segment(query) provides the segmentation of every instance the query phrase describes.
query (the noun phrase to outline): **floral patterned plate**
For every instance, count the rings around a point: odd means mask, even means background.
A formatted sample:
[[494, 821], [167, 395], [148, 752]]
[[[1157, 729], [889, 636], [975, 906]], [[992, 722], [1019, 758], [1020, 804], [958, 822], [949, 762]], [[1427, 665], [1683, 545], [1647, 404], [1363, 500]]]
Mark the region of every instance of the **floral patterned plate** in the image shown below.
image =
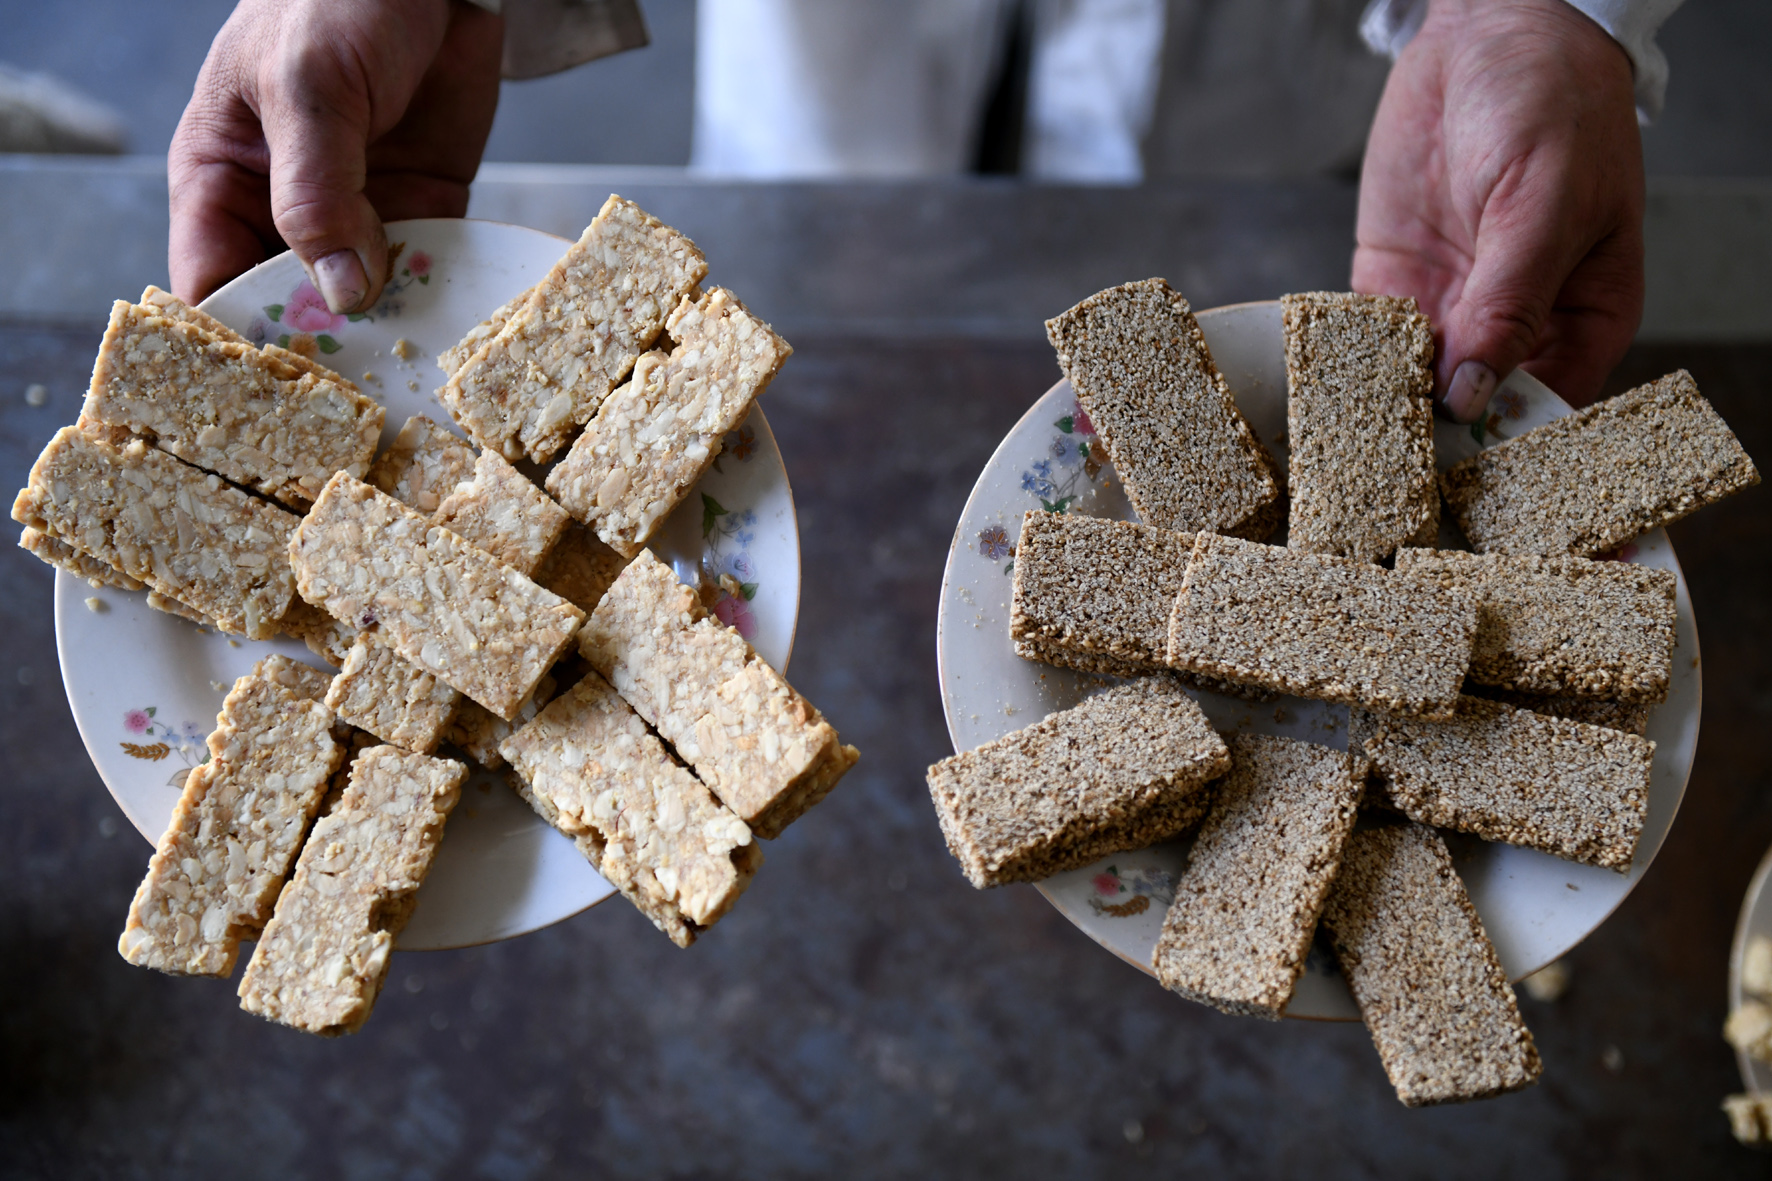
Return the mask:
[[[438, 219], [393, 223], [387, 229], [398, 246], [393, 279], [377, 306], [364, 316], [330, 314], [291, 255], [274, 257], [205, 300], [203, 308], [256, 341], [277, 341], [335, 367], [387, 407], [386, 444], [409, 415], [422, 412], [447, 425], [451, 420], [433, 396], [442, 379], [433, 358], [510, 297], [539, 280], [567, 248], [565, 240], [530, 229], [486, 222]], [[317, 666], [320, 662], [298, 641], [239, 641], [146, 607], [145, 594], [93, 589], [67, 574], [57, 573], [56, 624], [63, 680], [82, 738], [105, 783], [131, 821], [151, 843], [162, 834], [189, 768], [207, 757], [204, 742], [229, 685], [264, 655], [277, 650]], [[499, 775], [480, 772], [470, 777], [411, 922], [399, 939], [401, 949], [451, 948], [514, 936], [568, 917], [613, 892], [565, 837], [542, 822]], [[780, 455], [760, 408], [726, 440], [721, 459], [663, 528], [653, 547], [691, 584], [731, 577], [739, 593], [721, 592], [714, 608], [777, 667], [786, 667], [797, 619], [800, 567], [793, 498]]]
[[[938, 624], [938, 654], [944, 709], [955, 750], [970, 749], [1067, 707], [1106, 683], [1102, 679], [1020, 659], [1007, 635], [1013, 556], [1023, 514], [1033, 509], [1132, 519], [1132, 513], [1092, 426], [1063, 380], [1041, 397], [1002, 442], [979, 478], [959, 522], [946, 567]], [[1673, 570], [1678, 578], [1676, 661], [1668, 701], [1651, 713], [1648, 734], [1657, 744], [1646, 826], [1629, 875], [1573, 864], [1539, 852], [1448, 834], [1449, 847], [1510, 979], [1518, 980], [1564, 954], [1602, 922], [1643, 876], [1668, 830], [1684, 791], [1696, 744], [1701, 690], [1698, 643], [1688, 591], [1664, 531], [1656, 529], [1625, 548], [1617, 557]], [[1190, 843], [1185, 840], [1117, 856], [1037, 884], [1043, 894], [1090, 937], [1145, 971]], [[1201, 312], [1201, 328], [1251, 427], [1285, 464], [1286, 389], [1279, 304], [1265, 301]], [[1504, 381], [1484, 422], [1472, 428], [1436, 423], [1437, 462], [1443, 468], [1481, 449], [1571, 411], [1555, 394], [1522, 371]], [[1203, 692], [1200, 703], [1219, 730], [1277, 734], [1346, 749], [1346, 708], [1287, 696], [1262, 706]], [[1289, 1016], [1356, 1020], [1357, 1012], [1329, 953], [1319, 942], [1288, 1008]], [[1449, 527], [1439, 544], [1464, 546]]]

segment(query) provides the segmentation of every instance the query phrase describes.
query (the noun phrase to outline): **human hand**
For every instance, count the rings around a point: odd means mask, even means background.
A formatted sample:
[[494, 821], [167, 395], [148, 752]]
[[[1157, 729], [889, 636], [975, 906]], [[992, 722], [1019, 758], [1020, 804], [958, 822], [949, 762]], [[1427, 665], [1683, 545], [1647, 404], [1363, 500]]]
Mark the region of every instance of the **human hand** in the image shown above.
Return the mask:
[[1644, 181], [1630, 60], [1606, 32], [1563, 0], [1432, 0], [1423, 26], [1396, 61], [1376, 115], [1363, 166], [1352, 282], [1356, 291], [1415, 296], [1440, 333], [1436, 387], [1445, 413], [1462, 422], [1480, 417], [1499, 379], [1520, 364], [1576, 406], [1592, 402], [1634, 335], [1642, 310]]
[[287, 243], [335, 314], [372, 306], [387, 278], [388, 261], [383, 219], [462, 215], [497, 105], [502, 19], [459, 0], [242, 0], [213, 43], [169, 150], [169, 268], [175, 294], [191, 304]]

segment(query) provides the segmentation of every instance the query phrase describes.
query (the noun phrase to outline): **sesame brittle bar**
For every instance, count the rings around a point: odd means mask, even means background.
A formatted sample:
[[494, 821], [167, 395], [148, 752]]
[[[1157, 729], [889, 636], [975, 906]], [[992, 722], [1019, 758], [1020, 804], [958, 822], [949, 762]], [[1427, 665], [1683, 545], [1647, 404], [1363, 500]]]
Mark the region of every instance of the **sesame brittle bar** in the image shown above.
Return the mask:
[[1288, 547], [1375, 562], [1431, 526], [1437, 530], [1439, 493], [1434, 463], [1432, 395], [1433, 328], [1411, 298], [1319, 292], [1282, 297], [1288, 390], [1289, 508]]
[[128, 962], [170, 973], [226, 976], [232, 971], [240, 940], [254, 935], [264, 925], [343, 752], [331, 735], [334, 719], [328, 710], [266, 677], [250, 674], [234, 683], [208, 741], [209, 759], [191, 772], [132, 903], [118, 950]]
[[1232, 1014], [1279, 1019], [1304, 968], [1317, 922], [1357, 815], [1359, 790], [1351, 760], [1342, 752], [1295, 740], [1241, 733], [1230, 738], [1231, 771], [1214, 786], [1212, 806], [1197, 835], [1153, 953], [1152, 964], [1160, 983], [1184, 996]]
[[629, 202], [612, 195], [580, 238], [496, 334], [458, 368], [438, 395], [465, 431], [483, 447], [515, 460], [525, 455], [539, 463], [549, 461], [592, 416], [658, 336], [667, 317], [707, 273], [705, 259], [691, 241]]
[[376, 638], [410, 662], [504, 718], [512, 718], [548, 668], [567, 647], [583, 620], [583, 612], [454, 534], [348, 474], [340, 473], [330, 482], [290, 542], [289, 551], [303, 598]]
[[1440, 836], [1429, 827], [1406, 823], [1357, 831], [1347, 842], [1337, 879], [1322, 916], [1347, 982], [1399, 1099], [1408, 1107], [1488, 1098], [1536, 1083], [1543, 1069], [1533, 1038], [1522, 1021], [1515, 995]]
[[270, 638], [288, 607], [294, 590], [286, 547], [300, 520], [293, 514], [257, 499], [136, 439], [119, 448], [68, 426], [57, 433], [34, 464], [29, 483], [14, 501], [13, 518], [201, 613], [221, 629], [256, 639]]
[[1682, 370], [1529, 431], [1457, 464], [1440, 477], [1446, 503], [1473, 548], [1479, 552], [1596, 556], [1759, 482], [1756, 467], [1720, 416], [1701, 395], [1689, 373]]
[[1213, 360], [1187, 301], [1159, 278], [1103, 290], [1046, 323], [1047, 335], [1081, 405], [1104, 441], [1134, 509], [1145, 524], [1179, 531], [1212, 530], [1258, 539], [1268, 536], [1284, 516], [1284, 499], [1271, 456], [1250, 430]]
[[1452, 714], [1469, 660], [1477, 613], [1474, 599], [1362, 562], [1201, 533], [1196, 541], [1184, 586], [1171, 615], [1167, 659], [1171, 665], [1193, 672], [1307, 697], [1431, 717]]
[[677, 343], [670, 353], [649, 352], [638, 359], [630, 380], [610, 395], [565, 458], [548, 476], [547, 489], [579, 520], [594, 528], [599, 538], [621, 554], [632, 558], [714, 462], [725, 434], [738, 426], [793, 349], [724, 288], [714, 288], [695, 301], [686, 299], [671, 314], [665, 330]]
[[377, 640], [359, 635], [326, 693], [325, 704], [342, 720], [410, 753], [428, 754], [435, 749], [462, 696], [434, 674], [414, 666]]
[[581, 652], [694, 769], [699, 777], [760, 837], [772, 838], [829, 792], [859, 756], [854, 748], [842, 745], [830, 724], [748, 645], [739, 632], [707, 614], [695, 592], [678, 582], [672, 569], [644, 550], [616, 580], [580, 633]]
[[505, 740], [499, 749], [521, 779], [523, 793], [543, 818], [572, 839], [600, 873], [682, 948], [729, 910], [763, 861], [749, 828], [671, 755], [624, 699], [597, 672], [590, 673], [539, 712], [536, 718]]
[[1624, 703], [1600, 699], [1537, 695], [1480, 685], [1467, 681], [1465, 691], [1467, 695], [1493, 700], [1544, 715], [1572, 720], [1640, 736], [1645, 734], [1652, 705], [1645, 703]]
[[316, 823], [242, 978], [238, 992], [245, 1010], [283, 1024], [326, 1036], [354, 1032], [367, 1019], [386, 974], [394, 940], [411, 913], [413, 897], [426, 876], [466, 772], [464, 764], [377, 746], [365, 750], [352, 761], [349, 783], [337, 804]]
[[570, 519], [568, 512], [497, 453], [485, 452], [477, 457], [472, 478], [458, 485], [437, 507], [435, 522], [527, 576], [533, 576], [562, 535]]
[[930, 766], [927, 781], [946, 842], [970, 882], [977, 888], [1041, 879], [1086, 865], [1112, 853], [1148, 847], [1184, 832], [1204, 814], [1211, 795], [1204, 786], [1231, 768], [1231, 755], [1198, 706], [1171, 677], [1159, 674], [1111, 689], [1026, 728]]
[[1667, 697], [1675, 638], [1676, 576], [1671, 572], [1628, 563], [1580, 558], [1436, 551], [1405, 548], [1397, 554], [1395, 572], [1474, 596], [1480, 605], [1468, 679], [1478, 683], [1535, 695], [1594, 698], [1623, 703], [1658, 703]]
[[1485, 839], [1530, 847], [1568, 860], [1628, 872], [1646, 817], [1654, 743], [1641, 737], [1463, 696], [1453, 719], [1439, 722], [1382, 715], [1362, 746], [1376, 780], [1394, 808], [1418, 822], [1475, 834]]
[[183, 460], [296, 507], [305, 507], [336, 470], [362, 475], [374, 454], [386, 412], [355, 388], [266, 356], [248, 343], [221, 338], [194, 324], [161, 316], [152, 308], [117, 301], [97, 359], [81, 422], [128, 429]]

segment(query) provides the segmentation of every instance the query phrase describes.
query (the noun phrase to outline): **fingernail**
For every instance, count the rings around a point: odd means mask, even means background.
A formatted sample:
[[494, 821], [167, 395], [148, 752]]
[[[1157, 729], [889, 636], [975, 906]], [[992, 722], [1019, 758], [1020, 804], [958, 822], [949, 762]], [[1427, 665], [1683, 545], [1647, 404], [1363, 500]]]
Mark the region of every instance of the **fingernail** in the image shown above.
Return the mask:
[[317, 260], [313, 265], [316, 286], [333, 314], [344, 314], [357, 311], [368, 287], [367, 275], [356, 251], [346, 249], [333, 252]]
[[1474, 422], [1485, 410], [1498, 382], [1497, 375], [1490, 367], [1480, 361], [1466, 360], [1457, 368], [1442, 401], [1445, 411], [1455, 420], [1461, 423]]

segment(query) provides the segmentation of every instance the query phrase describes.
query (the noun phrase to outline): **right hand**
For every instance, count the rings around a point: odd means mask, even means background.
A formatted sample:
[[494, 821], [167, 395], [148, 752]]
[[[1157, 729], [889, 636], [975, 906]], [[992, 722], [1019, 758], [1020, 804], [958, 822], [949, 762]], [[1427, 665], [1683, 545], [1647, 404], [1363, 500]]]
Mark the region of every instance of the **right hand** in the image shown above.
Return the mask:
[[212, 46], [169, 149], [169, 269], [175, 295], [192, 304], [285, 245], [296, 254], [334, 314], [372, 307], [387, 278], [388, 261], [383, 219], [462, 216], [497, 105], [503, 19], [460, 0], [241, 0]]

